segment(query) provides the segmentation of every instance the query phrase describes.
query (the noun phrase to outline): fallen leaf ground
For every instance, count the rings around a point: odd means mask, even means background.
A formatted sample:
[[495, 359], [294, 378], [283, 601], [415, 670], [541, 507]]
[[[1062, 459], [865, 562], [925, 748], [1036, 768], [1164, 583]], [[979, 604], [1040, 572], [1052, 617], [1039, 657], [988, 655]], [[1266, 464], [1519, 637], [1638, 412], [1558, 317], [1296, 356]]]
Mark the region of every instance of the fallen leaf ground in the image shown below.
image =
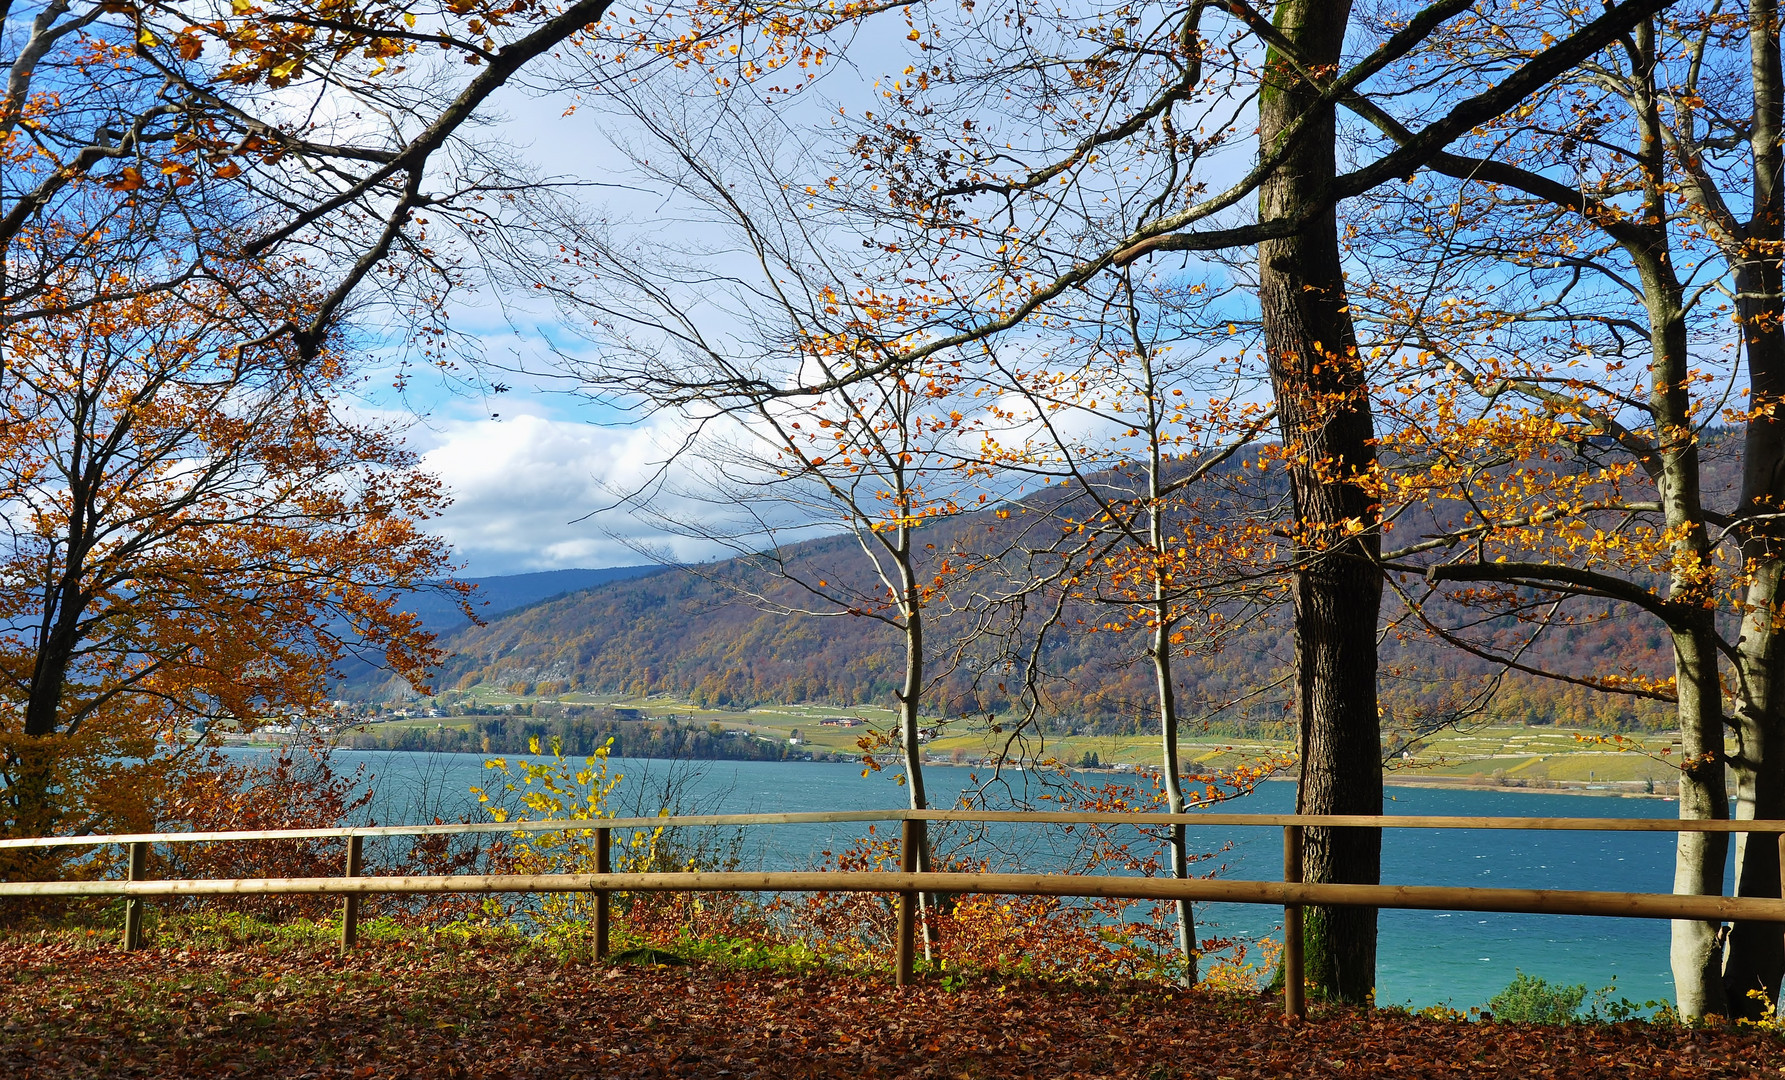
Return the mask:
[[0, 944], [0, 970], [9, 998], [0, 1016], [0, 1075], [17, 1078], [248, 1076], [295, 1077], [731, 1078], [876, 1077], [1054, 1078], [1453, 1077], [1778, 1077], [1785, 1072], [1785, 1040], [1750, 1029], [1691, 1030], [1639, 1023], [1545, 1027], [1435, 1020], [1392, 1013], [1318, 1008], [1307, 1023], [1286, 1025], [1273, 1002], [1140, 987], [1094, 988], [996, 981], [895, 991], [877, 977], [728, 970], [724, 967], [569, 964], [497, 949], [390, 947], [337, 957], [157, 950], [126, 954], [82, 944]]

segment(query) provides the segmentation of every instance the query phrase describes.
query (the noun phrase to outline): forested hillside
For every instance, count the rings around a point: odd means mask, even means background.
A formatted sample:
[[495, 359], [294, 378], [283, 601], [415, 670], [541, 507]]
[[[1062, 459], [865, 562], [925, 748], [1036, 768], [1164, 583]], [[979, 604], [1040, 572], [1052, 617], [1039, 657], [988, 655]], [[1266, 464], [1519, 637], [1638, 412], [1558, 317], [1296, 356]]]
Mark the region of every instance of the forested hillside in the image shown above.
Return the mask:
[[[461, 583], [473, 586], [473, 592], [464, 598], [478, 618], [486, 621], [519, 608], [553, 598], [654, 572], [658, 568], [647, 564], [596, 569], [565, 569], [522, 574], [460, 579]], [[436, 588], [410, 590], [400, 596], [398, 603], [401, 610], [419, 615], [428, 629], [437, 634], [452, 632], [470, 624], [456, 594]]]
[[[444, 642], [451, 654], [436, 685], [463, 688], [485, 681], [547, 695], [571, 691], [677, 694], [701, 705], [748, 705], [769, 702], [886, 705], [897, 687], [901, 642], [887, 626], [863, 617], [802, 618], [762, 611], [685, 571], [669, 570], [638, 580], [614, 583], [544, 603], [453, 635]], [[1134, 662], [1141, 644], [1137, 634], [1090, 633], [1074, 628], [1058, 632], [1049, 659], [1060, 679], [1052, 699], [1061, 726], [1087, 726], [1103, 732], [1145, 731], [1150, 671]], [[1190, 655], [1181, 666], [1181, 691], [1192, 712], [1225, 722], [1277, 723], [1284, 720], [1289, 645], [1281, 613], [1212, 656]], [[1655, 705], [1513, 671], [1502, 678], [1487, 715], [1510, 721], [1616, 729], [1667, 726], [1670, 711]], [[1437, 710], [1488, 675], [1493, 665], [1424, 640], [1385, 642], [1384, 700], [1395, 713]], [[1665, 635], [1635, 616], [1559, 630], [1542, 652], [1551, 659], [1613, 654], [1637, 669], [1663, 670], [1670, 659]], [[945, 697], [957, 711], [1009, 708], [1011, 696], [963, 671], [945, 680]]]
[[[890, 704], [901, 674], [900, 635], [868, 614], [797, 615], [783, 612], [808, 600], [795, 585], [770, 578], [754, 565], [737, 560], [689, 569], [668, 569], [550, 599], [442, 638], [449, 657], [434, 685], [463, 688], [482, 682], [546, 696], [572, 691], [675, 694], [705, 706], [745, 706], [766, 703]], [[1499, 667], [1438, 642], [1393, 607], [1394, 629], [1383, 642], [1382, 700], [1389, 729], [1440, 719], [1461, 708], [1479, 708], [1482, 717], [1515, 722], [1626, 730], [1669, 726], [1672, 711], [1663, 705]], [[1044, 654], [1046, 713], [1052, 726], [1110, 733], [1150, 730], [1151, 672], [1141, 659], [1142, 633], [1101, 629], [1103, 610], [1081, 602], [1051, 634]], [[1186, 714], [1228, 729], [1288, 728], [1290, 641], [1287, 610], [1274, 608], [1212, 650], [1187, 641], [1178, 671]], [[1529, 667], [1581, 674], [1616, 667], [1638, 672], [1668, 671], [1672, 646], [1661, 624], [1642, 613], [1576, 603], [1578, 622], [1552, 625], [1520, 658]], [[1031, 617], [1015, 640], [993, 636], [962, 614], [933, 623], [938, 656], [961, 654], [933, 699], [951, 715], [1007, 711], [1016, 702], [1017, 670], [1000, 662], [1009, 648], [1025, 644], [1037, 621]], [[835, 577], [862, 578], [861, 552], [852, 536], [804, 542], [792, 551], [791, 565]], [[1012, 527], [987, 510], [931, 527], [937, 552], [989, 547], [984, 538]], [[1031, 514], [1044, 514], [1054, 506], [1043, 497], [1024, 504]], [[1405, 517], [1398, 528], [1416, 536], [1425, 526]], [[1506, 641], [1520, 632], [1510, 620], [1502, 620]], [[767, 602], [743, 596], [758, 588]]]

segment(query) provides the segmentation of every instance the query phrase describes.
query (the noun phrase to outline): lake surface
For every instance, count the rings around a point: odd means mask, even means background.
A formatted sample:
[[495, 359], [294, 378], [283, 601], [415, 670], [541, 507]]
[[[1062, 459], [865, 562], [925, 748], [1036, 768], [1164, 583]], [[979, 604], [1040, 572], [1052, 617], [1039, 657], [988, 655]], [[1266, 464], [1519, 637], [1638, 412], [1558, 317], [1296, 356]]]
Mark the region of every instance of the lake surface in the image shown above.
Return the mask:
[[[1672, 998], [1667, 921], [1652, 920], [1383, 910], [1380, 915], [1378, 1001], [1417, 1007], [1441, 1003], [1464, 1009], [1484, 1004], [1520, 971], [1556, 982], [1615, 987], [1612, 996], [1640, 1001]], [[1402, 884], [1668, 892], [1672, 883], [1673, 833], [1528, 833], [1487, 830], [1388, 830], [1384, 836], [1382, 880]], [[681, 813], [721, 813], [895, 809], [905, 805], [905, 794], [889, 771], [863, 778], [857, 764], [805, 762], [704, 762], [688, 764], [616, 759], [612, 768], [623, 775], [619, 805], [638, 802], [654, 814], [666, 778], [679, 779]], [[477, 755], [342, 750], [336, 764], [367, 769], [378, 794], [370, 813], [381, 824], [416, 823], [477, 813], [470, 786], [500, 786]], [[1665, 800], [1391, 787], [1386, 813], [1424, 815], [1673, 818], [1678, 807]], [[1192, 851], [1217, 853], [1205, 865], [1232, 879], [1281, 880], [1281, 831], [1273, 828], [1191, 829]], [[745, 865], [771, 869], [801, 868], [864, 831], [866, 826], [759, 826], [747, 832]], [[1281, 909], [1250, 905], [1198, 905], [1199, 935], [1280, 936]], [[1014, 825], [994, 838], [1022, 866], [1044, 870], [1061, 859], [1057, 829]], [[1293, 810], [1293, 783], [1273, 782], [1219, 809], [1228, 812], [1277, 813]], [[931, 768], [926, 774], [934, 805], [947, 805], [969, 776], [963, 768]], [[1030, 775], [1015, 775], [1011, 784], [1031, 784], [1030, 798], [1040, 791]], [[1084, 778], [1099, 784], [1122, 777], [1100, 774]]]

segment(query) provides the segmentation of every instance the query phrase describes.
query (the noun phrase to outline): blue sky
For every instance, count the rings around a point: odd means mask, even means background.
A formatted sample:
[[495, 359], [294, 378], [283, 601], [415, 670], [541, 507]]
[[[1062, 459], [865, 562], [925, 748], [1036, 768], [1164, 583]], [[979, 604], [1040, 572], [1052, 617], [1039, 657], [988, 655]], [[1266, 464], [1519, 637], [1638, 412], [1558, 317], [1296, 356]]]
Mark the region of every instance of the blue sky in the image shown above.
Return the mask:
[[[529, 310], [514, 297], [486, 293], [468, 296], [452, 313], [452, 325], [479, 352], [485, 385], [499, 381], [509, 388], [499, 395], [423, 376], [412, 376], [400, 398], [387, 390], [395, 370], [374, 376], [370, 408], [414, 415], [408, 438], [428, 469], [446, 482], [455, 502], [431, 527], [453, 544], [466, 575], [483, 576], [572, 567], [603, 567], [651, 561], [636, 546], [663, 547], [679, 559], [698, 560], [725, 554], [721, 547], [665, 533], [614, 505], [618, 496], [651, 479], [677, 442], [678, 418], [630, 414], [582, 395], [574, 382], [548, 376], [554, 346], [572, 353], [589, 347], [550, 310]], [[501, 122], [485, 131], [540, 174], [588, 184], [584, 201], [618, 224], [674, 233], [691, 227], [679, 208], [631, 171], [628, 154], [615, 143], [638, 141], [623, 115], [592, 100], [566, 116], [564, 95], [527, 96], [516, 92], [504, 99]], [[897, 68], [899, 48], [854, 49], [854, 63], [832, 65], [818, 94], [780, 111], [777, 119], [791, 127], [834, 113], [830, 100], [872, 86], [874, 59]], [[904, 46], [903, 31], [887, 40]]]

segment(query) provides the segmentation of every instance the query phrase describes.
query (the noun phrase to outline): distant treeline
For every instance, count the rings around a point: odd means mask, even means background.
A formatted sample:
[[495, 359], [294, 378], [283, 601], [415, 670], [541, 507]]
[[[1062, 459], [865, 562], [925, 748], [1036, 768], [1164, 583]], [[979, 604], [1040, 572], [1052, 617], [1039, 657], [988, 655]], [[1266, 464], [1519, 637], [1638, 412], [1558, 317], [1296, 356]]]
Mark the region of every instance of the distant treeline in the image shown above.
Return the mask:
[[608, 714], [541, 718], [525, 716], [478, 717], [470, 727], [376, 725], [342, 734], [340, 745], [356, 749], [389, 749], [410, 751], [526, 754], [535, 738], [544, 752], [557, 737], [566, 756], [586, 757], [611, 740], [611, 754], [617, 757], [707, 760], [740, 760], [763, 761], [829, 759], [832, 755], [740, 733], [727, 733], [721, 725], [686, 723], [676, 720], [626, 720]]

